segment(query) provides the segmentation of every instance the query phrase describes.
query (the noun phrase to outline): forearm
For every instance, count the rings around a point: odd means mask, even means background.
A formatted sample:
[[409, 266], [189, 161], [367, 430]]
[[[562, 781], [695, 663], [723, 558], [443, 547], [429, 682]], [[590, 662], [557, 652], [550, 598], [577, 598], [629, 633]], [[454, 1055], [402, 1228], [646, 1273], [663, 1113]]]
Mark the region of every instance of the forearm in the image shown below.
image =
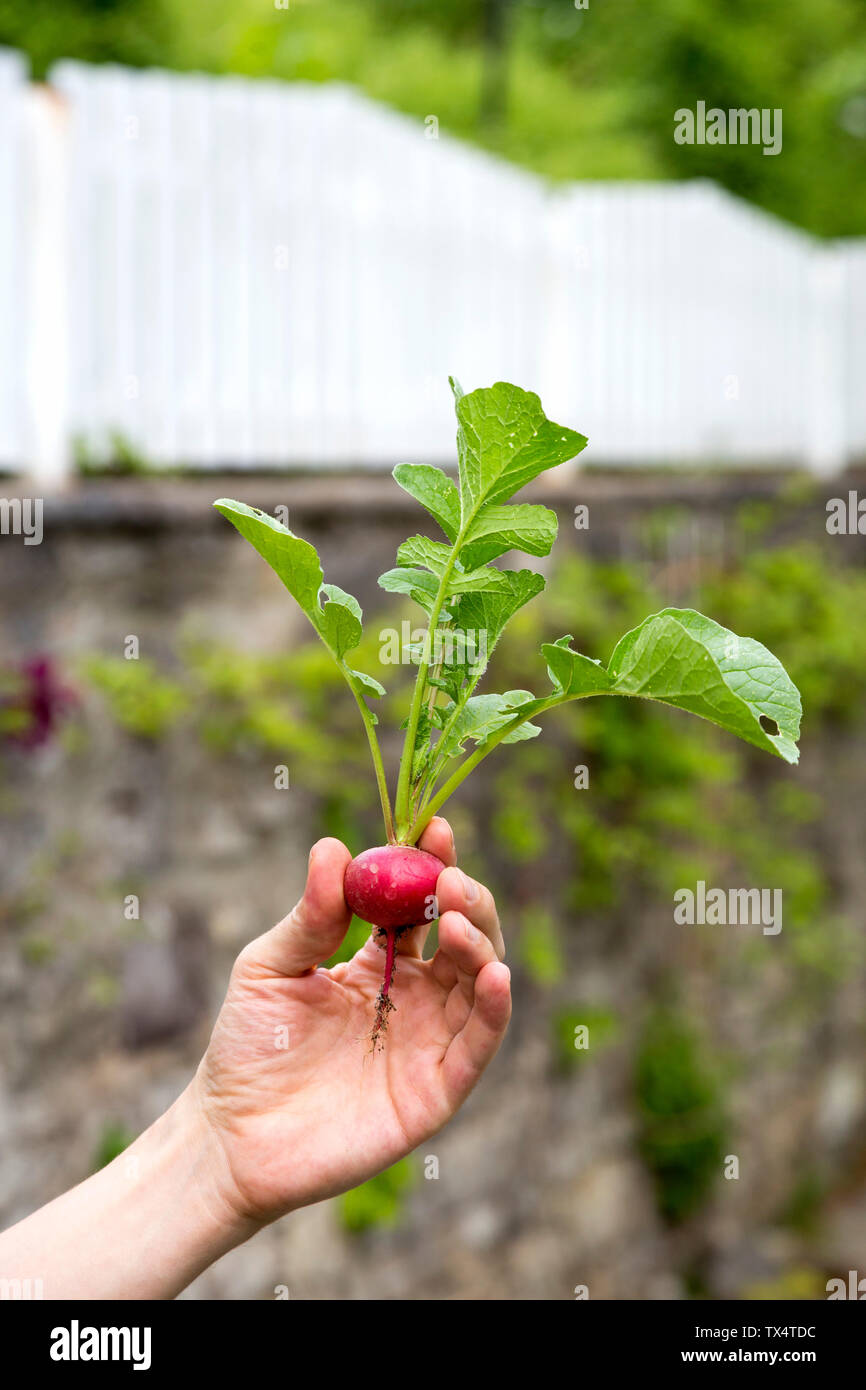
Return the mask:
[[238, 1218], [227, 1197], [231, 1184], [222, 1152], [188, 1090], [118, 1158], [94, 1175], [0, 1235], [0, 1279], [41, 1279], [45, 1299], [166, 1299], [174, 1297], [214, 1260], [255, 1233], [256, 1225]]

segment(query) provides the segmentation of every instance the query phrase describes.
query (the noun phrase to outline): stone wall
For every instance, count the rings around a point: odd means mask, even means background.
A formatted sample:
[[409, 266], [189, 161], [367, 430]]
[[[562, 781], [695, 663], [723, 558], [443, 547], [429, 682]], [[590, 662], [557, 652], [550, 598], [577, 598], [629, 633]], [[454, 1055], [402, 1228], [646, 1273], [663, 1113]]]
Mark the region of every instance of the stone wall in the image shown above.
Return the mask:
[[[547, 1010], [538, 985], [516, 969], [514, 1023], [497, 1061], [458, 1119], [423, 1150], [397, 1225], [350, 1237], [332, 1201], [288, 1217], [202, 1275], [185, 1297], [269, 1298], [280, 1284], [296, 1298], [570, 1298], [580, 1284], [595, 1298], [677, 1298], [692, 1292], [688, 1271], [700, 1266], [703, 1291], [726, 1298], [783, 1278], [815, 1297], [827, 1272], [866, 1270], [866, 1093], [863, 1063], [864, 973], [860, 962], [811, 1016], [764, 1033], [765, 1002], [775, 988], [771, 966], [726, 981], [713, 954], [677, 940], [653, 903], [635, 903], [628, 934], [594, 929], [570, 936], [567, 977], [553, 988], [557, 1000], [591, 997], [615, 1004], [626, 1025], [623, 1035], [588, 1063], [564, 1075], [551, 1064]], [[131, 739], [106, 719], [102, 703], [77, 683], [78, 705], [65, 737], [33, 752], [8, 751], [0, 780], [0, 1224], [8, 1224], [89, 1172], [108, 1121], [137, 1133], [181, 1090], [198, 1060], [238, 947], [282, 915], [300, 891], [316, 810], [304, 788], [276, 798], [269, 766], [205, 758], [198, 744], [178, 734], [153, 743]], [[384, 479], [332, 478], [89, 483], [46, 503], [44, 544], [25, 548], [15, 536], [0, 539], [0, 608], [3, 662], [46, 651], [69, 673], [83, 652], [121, 653], [125, 636], [136, 634], [143, 656], [171, 664], [181, 635], [211, 636], [253, 652], [289, 648], [304, 623], [264, 564], [208, 506], [224, 492], [265, 507], [289, 505], [292, 525], [320, 548], [326, 575], [374, 611], [381, 598], [374, 579], [419, 520], [409, 501]], [[664, 1224], [636, 1144], [629, 1021], [673, 957], [693, 1007], [753, 1062], [731, 1084], [732, 1120], [742, 1179], [723, 1184], [697, 1218], [675, 1229]], [[598, 555], [641, 556], [652, 516], [678, 510], [667, 566], [674, 596], [703, 561], [729, 544], [728, 518], [745, 496], [773, 500], [790, 479], [573, 476], [540, 493], [564, 518], [560, 545], [580, 545]], [[866, 865], [862, 852], [865, 769], [862, 733], [808, 748], [801, 772], [804, 784], [832, 794], [821, 836], [840, 911], [862, 926]], [[778, 1214], [806, 1163], [826, 1176], [818, 1226], [804, 1233], [779, 1224]], [[785, 524], [804, 536], [824, 532], [823, 498], [812, 493]], [[482, 777], [457, 814], [464, 828], [488, 814]], [[579, 501], [591, 506], [590, 531], [575, 533], [568, 521]], [[128, 893], [140, 895], [141, 921], [127, 921], [122, 906]], [[438, 1156], [439, 1179], [424, 1180], [422, 1157]]]

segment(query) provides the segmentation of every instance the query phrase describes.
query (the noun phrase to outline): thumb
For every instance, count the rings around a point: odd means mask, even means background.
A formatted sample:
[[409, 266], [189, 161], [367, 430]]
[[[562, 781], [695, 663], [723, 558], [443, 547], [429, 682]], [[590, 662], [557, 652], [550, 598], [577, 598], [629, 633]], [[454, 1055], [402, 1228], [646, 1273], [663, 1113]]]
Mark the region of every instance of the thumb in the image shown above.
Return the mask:
[[281, 922], [246, 947], [243, 954], [245, 964], [268, 974], [300, 976], [315, 968], [332, 955], [345, 937], [351, 918], [343, 893], [343, 881], [346, 867], [352, 858], [349, 850], [338, 839], [327, 838], [317, 841], [310, 853], [307, 881], [302, 899]]

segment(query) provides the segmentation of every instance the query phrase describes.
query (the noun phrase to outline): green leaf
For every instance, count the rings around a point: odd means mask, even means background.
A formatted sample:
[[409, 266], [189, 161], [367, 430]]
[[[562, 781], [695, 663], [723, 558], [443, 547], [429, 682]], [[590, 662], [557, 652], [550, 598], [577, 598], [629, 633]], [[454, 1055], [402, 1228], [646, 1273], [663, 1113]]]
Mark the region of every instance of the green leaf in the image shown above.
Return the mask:
[[587, 695], [609, 693], [614, 682], [601, 664], [572, 650], [567, 644], [573, 639], [569, 636], [558, 640], [556, 644], [544, 644], [541, 650], [547, 661], [549, 677], [555, 689], [565, 697], [579, 697]]
[[[569, 648], [570, 637], [542, 648], [554, 688], [565, 699], [601, 694], [635, 696], [651, 699], [697, 714], [764, 750], [796, 764], [801, 709], [800, 694], [779, 661], [760, 642], [738, 636], [693, 610], [670, 608], [651, 616], [620, 640], [606, 669]], [[772, 720], [776, 731], [765, 729], [760, 718]]]
[[483, 567], [469, 571], [453, 573], [448, 585], [448, 597], [460, 595], [472, 592], [496, 592], [507, 587], [506, 572], [487, 567]]
[[403, 542], [397, 551], [397, 561], [399, 567], [422, 567], [428, 569], [435, 575], [441, 577], [451, 558], [453, 548], [417, 534]]
[[425, 709], [421, 714], [417, 728], [411, 768], [411, 780], [413, 784], [422, 778], [428, 766], [432, 749], [428, 741], [433, 726], [430, 714]]
[[462, 524], [467, 525], [483, 505], [505, 500], [544, 471], [576, 456], [587, 444], [586, 437], [546, 419], [538, 395], [500, 381], [490, 388], [483, 388], [459, 397], [456, 402]]
[[385, 687], [372, 677], [365, 673], [347, 666], [348, 673], [357, 680], [364, 690], [365, 694], [378, 698], [384, 696], [386, 693]]
[[[737, 636], [694, 610], [668, 608], [650, 617], [620, 640], [608, 665], [616, 693], [642, 695], [695, 713], [791, 763], [797, 763], [801, 704], [799, 693], [781, 663], [757, 640]], [[779, 732], [768, 731], [761, 723], [762, 716], [775, 724]]]
[[358, 646], [362, 633], [362, 612], [356, 600], [336, 585], [324, 584], [320, 562], [314, 546], [296, 536], [278, 521], [259, 510], [232, 499], [223, 498], [214, 503], [215, 508], [230, 521], [244, 538], [248, 540], [274, 571], [295, 599], [337, 661], [341, 662], [346, 652]]
[[[439, 580], [433, 573], [421, 568], [397, 567], [386, 572], [378, 578], [379, 586], [388, 592], [402, 593], [410, 596], [430, 615], [438, 590]], [[466, 573], [455, 572], [448, 587], [448, 596], [457, 596], [470, 592], [493, 590], [506, 587], [505, 572], [483, 567]]]
[[[402, 543], [397, 554], [398, 565], [402, 570], [414, 566], [425, 568], [441, 580], [452, 557], [452, 548], [418, 535]], [[496, 590], [506, 587], [505, 572], [484, 565], [466, 570], [456, 564], [450, 574], [445, 593], [445, 599], [464, 593]]]
[[470, 525], [465, 541], [460, 551], [460, 559], [467, 567], [482, 565], [509, 550], [516, 549], [535, 556], [548, 555], [557, 536], [558, 522], [556, 513], [547, 507], [535, 504], [504, 505], [485, 506]]
[[[499, 694], [487, 694], [471, 697], [460, 712], [449, 735], [447, 749], [449, 758], [462, 750], [466, 740], [470, 738], [477, 744], [485, 742], [489, 736], [513, 719], [521, 706], [537, 703], [531, 691], [515, 690]], [[534, 738], [541, 732], [540, 727], [527, 723], [521, 725], [501, 741], [506, 744]]]
[[318, 556], [313, 546], [295, 535], [279, 522], [263, 512], [231, 499], [223, 498], [213, 504], [254, 547], [276, 573], [318, 631], [319, 613], [318, 597], [323, 577]]
[[476, 635], [484, 634], [488, 660], [506, 625], [518, 610], [544, 589], [545, 581], [542, 576], [531, 570], [499, 571], [504, 577], [504, 583], [493, 592], [468, 594], [460, 598], [455, 610], [455, 620], [458, 628]]
[[320, 593], [326, 601], [319, 619], [319, 630], [324, 640], [340, 661], [346, 652], [355, 648], [359, 645], [362, 635], [362, 613], [359, 605], [355, 599], [337, 586], [323, 583]]
[[429, 614], [432, 609], [438, 589], [438, 580], [431, 572], [421, 569], [399, 567], [387, 571], [378, 578], [378, 585], [387, 592], [404, 594], [411, 597]]
[[[409, 594], [424, 606], [429, 613], [438, 590], [438, 578], [425, 570], [399, 567], [388, 571], [379, 577], [378, 584], [387, 591]], [[448, 586], [448, 596], [458, 596], [468, 592], [496, 591], [506, 587], [505, 571], [483, 568], [464, 573], [456, 572]]]
[[460, 524], [460, 499], [456, 484], [441, 470], [431, 465], [402, 463], [393, 469], [393, 476], [400, 486], [423, 506], [439, 525], [452, 544], [457, 536]]

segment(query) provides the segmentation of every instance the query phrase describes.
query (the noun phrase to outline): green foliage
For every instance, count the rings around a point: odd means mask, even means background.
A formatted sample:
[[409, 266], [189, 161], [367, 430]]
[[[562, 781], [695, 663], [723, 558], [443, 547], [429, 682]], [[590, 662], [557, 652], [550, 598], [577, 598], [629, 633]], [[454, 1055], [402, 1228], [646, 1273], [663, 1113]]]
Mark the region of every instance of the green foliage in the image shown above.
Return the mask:
[[798, 1178], [779, 1216], [779, 1223], [804, 1237], [813, 1237], [817, 1232], [821, 1211], [827, 1194], [826, 1184], [814, 1169], [806, 1169]]
[[798, 691], [777, 659], [757, 641], [737, 636], [694, 610], [668, 608], [648, 618], [618, 642], [607, 669], [570, 649], [571, 636], [541, 648], [548, 661], [549, 676], [557, 692], [572, 699], [594, 694], [631, 695], [656, 700], [691, 712], [792, 763], [797, 763], [801, 705]]
[[159, 675], [153, 664], [145, 659], [130, 659], [91, 655], [82, 664], [82, 672], [93, 687], [102, 693], [117, 724], [131, 733], [148, 740], [159, 740], [180, 719], [187, 707], [187, 696], [180, 682]]
[[[482, 759], [498, 745], [531, 739], [541, 731], [529, 719], [567, 702], [595, 695], [637, 696], [693, 712], [769, 752], [796, 763], [801, 708], [797, 690], [777, 659], [759, 642], [738, 636], [692, 609], [668, 608], [650, 617], [619, 640], [607, 669], [572, 649], [570, 635], [541, 647], [554, 693], [537, 699], [528, 689], [474, 695], [487, 663], [470, 661], [454, 637], [467, 637], [469, 621], [482, 616], [484, 646], [492, 651], [506, 623], [545, 586], [543, 577], [530, 571], [506, 572], [491, 567], [492, 560], [516, 548], [537, 555], [549, 553], [557, 532], [557, 519], [549, 509], [527, 504], [503, 505], [518, 491], [546, 471], [574, 457], [586, 446], [587, 438], [546, 418], [538, 396], [503, 381], [467, 394], [452, 377], [456, 413], [459, 486], [430, 465], [398, 465], [394, 478], [440, 524], [448, 544], [418, 534], [399, 545], [396, 567], [379, 577], [384, 591], [410, 596], [429, 617], [424, 641], [412, 647], [418, 670], [409, 713], [393, 811], [382, 756], [366, 696], [386, 693], [377, 681], [346, 665], [345, 655], [359, 646], [363, 633], [361, 609], [354, 597], [325, 582], [315, 548], [259, 509], [224, 498], [214, 504], [271, 566], [314, 627], [354, 693], [368, 736], [388, 839], [414, 845], [432, 817]], [[477, 746], [455, 769], [469, 739]]]
[[[850, 969], [856, 938], [827, 912], [829, 888], [808, 829], [823, 817], [821, 798], [782, 776], [750, 781], [752, 758], [747, 747], [723, 742], [703, 723], [678, 723], [673, 738], [644, 701], [596, 700], [567, 706], [548, 723], [544, 740], [522, 746], [519, 763], [509, 758], [498, 770], [492, 825], [509, 859], [520, 858], [524, 836], [526, 861], [543, 851], [550, 822], [575, 866], [565, 886], [561, 909], [566, 915], [614, 911], [644, 892], [668, 900], [676, 887], [712, 873], [760, 874], [758, 881], [785, 884], [785, 946], [796, 958], [810, 990]], [[820, 714], [810, 714], [814, 731], [861, 719], [866, 689], [866, 636], [846, 618], [866, 599], [865, 579], [858, 570], [834, 564], [832, 551], [799, 546], [747, 551], [732, 570], [707, 572], [695, 599], [737, 628], [750, 628], [802, 674]], [[593, 563], [573, 554], [558, 564], [543, 600], [538, 626], [560, 626], [569, 614], [580, 647], [609, 652], [612, 634], [660, 601], [645, 573], [636, 565]], [[500, 685], [525, 674], [536, 644], [535, 632], [517, 622], [495, 658], [495, 677]], [[576, 761], [590, 768], [590, 793], [575, 790], [569, 772]], [[838, 616], [823, 626], [824, 593]], [[530, 799], [537, 809], [533, 832], [523, 809]]]
[[[575, 455], [586, 445], [585, 437], [547, 420], [537, 396], [502, 382], [468, 395], [452, 380], [458, 423], [459, 489], [437, 469], [399, 465], [396, 480], [428, 509], [447, 535], [447, 545], [416, 534], [398, 548], [398, 566], [380, 577], [382, 589], [411, 596], [429, 615], [428, 633], [417, 654], [418, 672], [409, 715], [395, 801], [397, 838], [412, 844], [447, 793], [423, 817], [439, 776], [470, 738], [486, 751], [499, 742], [533, 737], [539, 730], [515, 717], [517, 706], [533, 698], [527, 690], [472, 698], [484, 664], [469, 665], [465, 647], [442, 654], [442, 638], [464, 634], [459, 602], [484, 594], [494, 642], [507, 621], [543, 584], [539, 576], [505, 573], [489, 566], [493, 558], [522, 545], [535, 555], [548, 553], [556, 534], [556, 516], [545, 507], [501, 505], [513, 493], [542, 472]], [[214, 503], [275, 571], [323, 641], [354, 694], [367, 730], [388, 838], [396, 837], [382, 757], [366, 697], [386, 693], [375, 679], [346, 665], [345, 655], [359, 646], [363, 633], [361, 609], [354, 598], [324, 580], [315, 548], [260, 510], [227, 498]]]
[[[620, 1031], [619, 1021], [615, 1013], [608, 1009], [587, 1005], [577, 1005], [553, 1012], [550, 1022], [553, 1055], [558, 1070], [565, 1073], [595, 1057], [618, 1038]], [[586, 1035], [578, 1034], [578, 1029], [587, 1029]]]
[[767, 644], [782, 650], [788, 663], [797, 671], [803, 702], [810, 719], [850, 725], [862, 715], [864, 645], [862, 625], [853, 616], [866, 610], [866, 572], [828, 562], [827, 552], [816, 543], [802, 542], [782, 548], [761, 548], [749, 550], [735, 570], [708, 576], [702, 586], [701, 601], [723, 622], [736, 612], [736, 622], [760, 635]]
[[157, 468], [121, 431], [109, 431], [105, 448], [95, 448], [86, 436], [80, 434], [73, 437], [72, 445], [74, 468], [81, 477], [143, 477], [155, 475], [169, 476], [178, 470], [167, 468]]
[[[0, 0], [0, 42], [27, 50], [39, 78], [55, 59], [68, 57], [296, 80], [349, 82], [420, 120], [435, 112], [442, 127], [554, 178], [625, 179], [711, 178], [781, 216], [825, 235], [861, 234], [866, 223], [866, 20], [859, 0], [767, 0], [761, 5], [732, 5], [722, 0], [659, 0], [651, 7], [634, 0], [608, 0], [577, 11], [572, 0], [513, 0], [504, 36], [505, 62], [486, 40], [480, 0], [294, 0], [288, 13], [254, 0], [211, 0], [205, 25], [197, 0], [37, 0], [25, 7], [16, 0]], [[720, 108], [782, 108], [785, 144], [779, 157], [766, 157], [753, 145], [677, 145], [673, 139], [673, 112], [700, 99]], [[494, 65], [504, 74], [505, 108], [496, 122], [486, 121], [482, 93]]]
[[691, 1026], [673, 1010], [659, 1008], [649, 1017], [642, 1032], [635, 1061], [634, 1082], [639, 1125], [639, 1149], [654, 1177], [659, 1208], [664, 1217], [673, 1224], [684, 1220], [702, 1204], [721, 1169], [725, 1140], [725, 1129], [718, 1081], [707, 1063], [703, 1051]]
[[95, 1172], [105, 1167], [129, 1147], [136, 1136], [122, 1122], [108, 1121], [103, 1126], [97, 1146], [93, 1156], [91, 1170]]
[[[524, 763], [520, 768], [512, 762], [500, 767], [493, 783], [491, 827], [494, 841], [516, 864], [529, 864], [539, 859], [549, 842], [549, 833], [543, 816], [528, 814], [527, 808], [532, 805], [537, 789], [530, 777], [530, 772], [537, 769], [539, 760], [546, 765], [549, 761], [549, 749], [533, 750], [532, 769]], [[539, 800], [534, 804], [546, 807], [550, 791], [548, 783], [547, 795], [538, 788]]]
[[519, 941], [519, 952], [521, 961], [530, 977], [538, 984], [548, 987], [560, 979], [563, 973], [564, 965], [557, 921], [550, 910], [539, 904], [535, 904], [521, 914]]
[[55, 958], [57, 950], [56, 943], [48, 936], [33, 933], [22, 937], [20, 948], [22, 958], [26, 964], [32, 967], [39, 967], [49, 963]]
[[362, 631], [361, 612], [356, 600], [335, 585], [324, 585], [321, 566], [313, 546], [295, 535], [284, 525], [260, 510], [229, 499], [221, 499], [213, 504], [257, 550], [279, 577], [338, 662], [359, 643]]
[[400, 1214], [406, 1196], [413, 1184], [414, 1173], [410, 1158], [405, 1158], [366, 1182], [342, 1195], [339, 1201], [340, 1218], [345, 1229], [355, 1235], [379, 1226], [389, 1226], [395, 1224]]
[[794, 1301], [813, 1301], [826, 1298], [826, 1276], [821, 1270], [807, 1266], [796, 1266], [782, 1272], [777, 1278], [752, 1284], [744, 1290], [742, 1296], [745, 1300], [781, 1302]]

